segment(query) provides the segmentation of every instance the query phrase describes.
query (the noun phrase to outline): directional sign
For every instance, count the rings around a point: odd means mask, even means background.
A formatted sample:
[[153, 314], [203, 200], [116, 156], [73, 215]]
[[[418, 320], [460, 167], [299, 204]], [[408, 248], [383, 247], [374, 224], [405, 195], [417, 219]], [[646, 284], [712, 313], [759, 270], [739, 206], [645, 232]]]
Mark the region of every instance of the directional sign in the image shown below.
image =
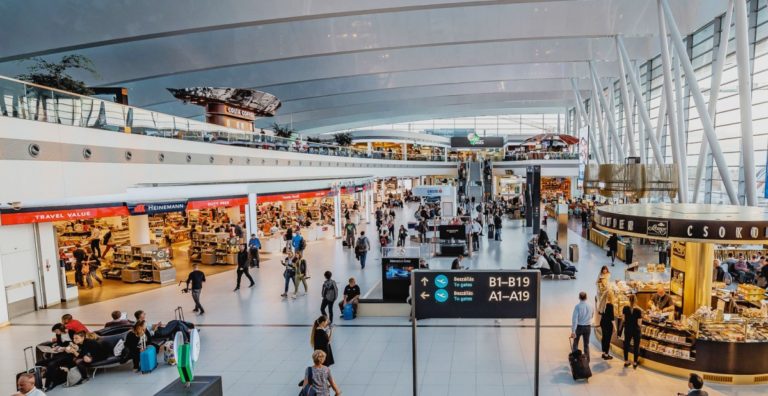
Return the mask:
[[413, 272], [416, 319], [434, 318], [536, 318], [538, 309], [538, 293], [541, 272], [521, 270], [456, 271], [418, 270]]

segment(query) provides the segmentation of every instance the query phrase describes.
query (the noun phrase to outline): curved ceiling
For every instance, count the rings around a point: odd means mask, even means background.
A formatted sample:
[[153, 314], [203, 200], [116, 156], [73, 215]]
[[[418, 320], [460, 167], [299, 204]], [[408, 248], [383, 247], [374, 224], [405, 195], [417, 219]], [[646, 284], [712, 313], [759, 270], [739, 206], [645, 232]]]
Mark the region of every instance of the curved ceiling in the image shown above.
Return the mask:
[[[613, 36], [624, 35], [631, 58], [645, 60], [658, 53], [656, 0], [467, 1], [435, 0], [320, 0], [220, 0], [215, 2], [178, 0], [61, 0], [7, 0], [0, 3], [0, 31], [5, 39], [0, 49], [0, 74], [14, 76], [23, 72], [26, 65], [18, 60], [34, 56], [57, 58], [64, 54], [78, 53], [92, 58], [99, 76], [77, 75], [92, 85], [128, 87], [131, 104], [187, 117], [202, 115], [202, 108], [178, 103], [164, 89], [203, 85], [254, 88], [275, 94], [284, 102], [276, 118], [259, 120], [256, 124], [291, 123], [302, 133], [318, 133], [383, 123], [456, 116], [559, 110], [572, 104], [570, 78], [579, 77], [584, 96], [589, 96], [587, 60], [595, 60], [600, 75], [607, 79], [618, 76]], [[724, 12], [728, 0], [669, 0], [681, 31], [687, 35]]]

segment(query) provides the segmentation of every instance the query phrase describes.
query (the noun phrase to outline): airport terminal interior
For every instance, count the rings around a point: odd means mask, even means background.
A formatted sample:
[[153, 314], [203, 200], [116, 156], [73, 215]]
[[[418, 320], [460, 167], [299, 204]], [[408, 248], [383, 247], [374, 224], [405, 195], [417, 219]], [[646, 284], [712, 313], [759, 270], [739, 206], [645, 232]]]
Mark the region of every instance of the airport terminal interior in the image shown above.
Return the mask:
[[452, 395], [672, 395], [768, 395], [768, 46], [768, 0], [480, 0], [189, 1], [7, 0], [0, 3], [0, 287], [0, 393], [16, 395], [284, 395], [317, 396]]

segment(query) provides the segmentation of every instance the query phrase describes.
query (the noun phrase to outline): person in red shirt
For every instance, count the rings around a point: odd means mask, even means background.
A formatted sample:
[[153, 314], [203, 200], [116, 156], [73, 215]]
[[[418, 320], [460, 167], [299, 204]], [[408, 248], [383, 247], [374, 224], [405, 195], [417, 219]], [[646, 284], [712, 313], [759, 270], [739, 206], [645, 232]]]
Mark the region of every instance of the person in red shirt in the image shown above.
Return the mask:
[[73, 318], [71, 314], [66, 314], [62, 316], [61, 321], [70, 334], [70, 338], [74, 333], [83, 332], [90, 333], [86, 326], [79, 321]]

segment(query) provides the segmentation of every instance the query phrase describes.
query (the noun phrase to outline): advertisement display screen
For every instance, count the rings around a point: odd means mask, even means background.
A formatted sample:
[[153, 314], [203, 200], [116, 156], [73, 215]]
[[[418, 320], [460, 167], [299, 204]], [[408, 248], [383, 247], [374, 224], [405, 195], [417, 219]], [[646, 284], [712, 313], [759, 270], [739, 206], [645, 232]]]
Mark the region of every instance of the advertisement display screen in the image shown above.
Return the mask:
[[447, 271], [431, 270], [415, 270], [413, 273], [415, 282], [413, 300], [416, 306], [416, 319], [437, 318], [477, 318], [500, 319], [536, 319], [538, 311], [540, 272], [528, 270]]
[[399, 257], [384, 257], [382, 260], [382, 282], [383, 296], [384, 300], [404, 302], [408, 296], [408, 288], [410, 287], [411, 273], [414, 269], [418, 268], [419, 258]]
[[465, 227], [462, 223], [461, 225], [439, 225], [438, 227], [439, 239], [444, 240], [449, 240], [453, 239], [460, 240], [466, 240], [466, 232]]

